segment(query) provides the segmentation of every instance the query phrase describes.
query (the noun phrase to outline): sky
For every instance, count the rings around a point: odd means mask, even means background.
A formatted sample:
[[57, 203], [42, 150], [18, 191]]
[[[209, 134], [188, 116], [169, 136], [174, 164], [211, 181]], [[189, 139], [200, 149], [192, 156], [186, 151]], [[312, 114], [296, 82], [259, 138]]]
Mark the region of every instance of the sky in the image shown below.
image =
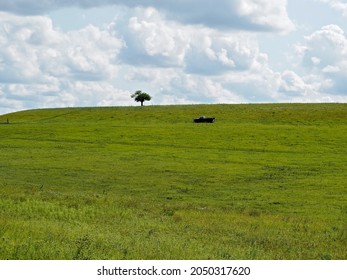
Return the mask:
[[34, 108], [101, 106], [138, 106], [130, 96], [137, 90], [146, 91], [153, 99], [144, 105], [264, 103], [295, 102], [347, 102], [347, 0], [221, 0], [206, 1], [192, 0], [49, 0], [0, 0], [0, 114]]

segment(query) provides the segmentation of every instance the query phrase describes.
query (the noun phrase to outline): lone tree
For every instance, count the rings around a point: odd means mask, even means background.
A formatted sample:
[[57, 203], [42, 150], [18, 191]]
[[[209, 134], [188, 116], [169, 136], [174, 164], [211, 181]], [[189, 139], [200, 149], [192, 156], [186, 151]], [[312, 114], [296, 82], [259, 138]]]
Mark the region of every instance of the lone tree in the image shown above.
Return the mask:
[[141, 102], [141, 106], [143, 106], [144, 101], [149, 101], [151, 100], [151, 96], [150, 95], [146, 93], [141, 91], [142, 90], [139, 90], [137, 91], [133, 94], [130, 96], [137, 102]]

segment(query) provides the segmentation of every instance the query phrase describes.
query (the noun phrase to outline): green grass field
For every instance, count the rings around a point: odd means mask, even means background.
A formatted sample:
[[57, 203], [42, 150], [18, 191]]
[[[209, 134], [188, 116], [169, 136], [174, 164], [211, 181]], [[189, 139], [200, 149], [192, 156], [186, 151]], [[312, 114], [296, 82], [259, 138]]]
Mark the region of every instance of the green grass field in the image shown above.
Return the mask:
[[[204, 105], [54, 109], [26, 111], [0, 116], [0, 259], [234, 259], [347, 259], [347, 104], [264, 104], [260, 105]], [[192, 119], [201, 115], [216, 117], [214, 124], [193, 124]]]

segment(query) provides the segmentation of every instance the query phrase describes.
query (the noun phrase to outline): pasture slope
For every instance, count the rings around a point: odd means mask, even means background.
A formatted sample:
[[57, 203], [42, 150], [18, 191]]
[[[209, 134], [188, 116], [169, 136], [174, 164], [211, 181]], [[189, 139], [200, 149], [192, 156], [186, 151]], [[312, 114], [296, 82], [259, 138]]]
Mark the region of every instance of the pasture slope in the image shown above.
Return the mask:
[[[259, 105], [204, 105], [53, 109], [31, 110], [0, 116], [0, 259], [224, 259], [347, 259], [347, 104], [263, 104]], [[192, 119], [201, 115], [217, 118], [214, 124], [194, 124]]]

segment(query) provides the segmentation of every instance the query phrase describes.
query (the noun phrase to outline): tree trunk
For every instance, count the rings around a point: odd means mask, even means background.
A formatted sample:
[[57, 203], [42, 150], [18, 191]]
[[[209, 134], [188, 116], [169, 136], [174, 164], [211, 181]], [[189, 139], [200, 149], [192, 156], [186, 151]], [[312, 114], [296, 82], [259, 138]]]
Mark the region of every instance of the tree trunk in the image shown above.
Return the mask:
[[143, 106], [144, 101], [141, 101], [141, 106]]

